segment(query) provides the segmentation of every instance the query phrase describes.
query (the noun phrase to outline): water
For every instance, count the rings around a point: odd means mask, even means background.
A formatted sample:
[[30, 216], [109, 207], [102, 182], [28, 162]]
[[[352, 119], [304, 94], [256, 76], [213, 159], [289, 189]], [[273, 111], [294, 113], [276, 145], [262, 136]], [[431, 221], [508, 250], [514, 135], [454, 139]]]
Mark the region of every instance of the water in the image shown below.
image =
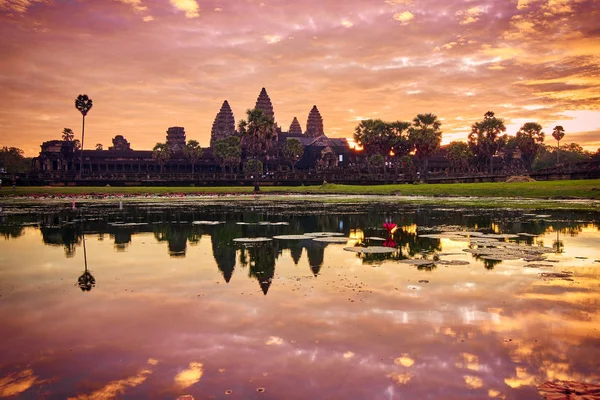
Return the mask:
[[[600, 237], [598, 213], [498, 211], [407, 207], [358, 204], [289, 205], [224, 203], [203, 207], [184, 205], [80, 205], [76, 208], [5, 209], [0, 224], [0, 338], [0, 397], [76, 399], [133, 398], [258, 399], [424, 399], [539, 398], [536, 385], [555, 379], [600, 383], [598, 364], [600, 357]], [[497, 241], [542, 249], [545, 261], [490, 260], [462, 251], [469, 248], [469, 238], [461, 240], [454, 231], [441, 238], [425, 238], [419, 235], [459, 230], [480, 233], [530, 234]], [[312, 232], [341, 232], [347, 243], [327, 243], [304, 240], [276, 240], [250, 246], [233, 242], [233, 238], [298, 234]], [[395, 250], [390, 254], [363, 254], [343, 250], [363, 243], [380, 246], [385, 242], [365, 238], [380, 237]], [[540, 273], [568, 272], [563, 279], [541, 278]], [[399, 226], [390, 238], [382, 223], [393, 222]], [[410, 265], [403, 260], [428, 259], [432, 264]], [[466, 265], [441, 264], [435, 260], [470, 262]], [[550, 267], [529, 268], [533, 263]], [[225, 222], [209, 226], [205, 221]]]

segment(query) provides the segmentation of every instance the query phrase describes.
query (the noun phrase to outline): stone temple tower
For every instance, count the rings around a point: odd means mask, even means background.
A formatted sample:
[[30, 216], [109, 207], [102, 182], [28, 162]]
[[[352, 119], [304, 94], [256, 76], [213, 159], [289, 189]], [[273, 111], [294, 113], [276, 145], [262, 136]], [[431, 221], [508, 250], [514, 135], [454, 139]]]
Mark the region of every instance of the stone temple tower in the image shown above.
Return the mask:
[[225, 100], [218, 114], [217, 114], [212, 126], [210, 145], [212, 147], [214, 146], [215, 142], [222, 139], [230, 136], [235, 133], [235, 121], [233, 113], [227, 100]]
[[289, 128], [289, 133], [295, 136], [301, 136], [302, 134], [302, 129], [298, 120], [295, 116]]
[[263, 87], [257, 99], [257, 101], [255, 107], [257, 109], [261, 109], [265, 115], [269, 116], [270, 117], [274, 120], [274, 112], [273, 108], [272, 103], [267, 93], [265, 88]]
[[308, 117], [306, 131], [306, 136], [308, 137], [315, 138], [324, 135], [323, 119], [322, 118], [319, 111], [315, 105], [311, 110]]
[[183, 151], [186, 145], [186, 135], [185, 131], [183, 127], [170, 127], [167, 131], [166, 141], [172, 153], [184, 152]]

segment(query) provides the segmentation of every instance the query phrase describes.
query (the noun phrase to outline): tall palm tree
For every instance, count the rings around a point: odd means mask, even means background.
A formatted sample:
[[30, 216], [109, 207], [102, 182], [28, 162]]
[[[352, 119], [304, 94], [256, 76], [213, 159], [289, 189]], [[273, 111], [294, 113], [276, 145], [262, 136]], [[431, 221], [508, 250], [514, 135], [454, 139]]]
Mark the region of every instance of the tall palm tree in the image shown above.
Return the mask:
[[562, 140], [565, 134], [564, 128], [561, 126], [555, 126], [553, 130], [552, 135], [555, 140], [557, 140], [557, 164], [559, 164], [559, 156], [560, 140]]
[[414, 143], [417, 156], [421, 162], [421, 179], [427, 180], [428, 165], [429, 157], [439, 149], [442, 137], [441, 122], [435, 114], [430, 113], [426, 114], [418, 114], [413, 120], [413, 126], [410, 128], [409, 135], [410, 140]]
[[87, 96], [89, 95], [84, 94], [80, 94], [75, 101], [75, 106], [81, 113], [83, 118], [82, 129], [82, 136], [81, 145], [80, 160], [79, 177], [81, 177], [83, 161], [84, 130], [85, 128], [85, 118], [88, 112], [89, 112], [93, 105], [92, 99]]
[[274, 122], [272, 118], [264, 113], [262, 109], [247, 109], [247, 120], [241, 120], [238, 125], [238, 130], [246, 147], [247, 153], [251, 156], [254, 161], [250, 164], [254, 167], [261, 165], [261, 172], [255, 174], [255, 191], [260, 191], [259, 180], [262, 173], [262, 165], [261, 159], [270, 148], [276, 135]]
[[162, 175], [164, 165], [170, 160], [171, 156], [171, 151], [167, 143], [157, 143], [153, 149], [152, 158], [157, 161], [160, 167], [160, 172]]
[[203, 150], [200, 145], [198, 141], [194, 140], [189, 140], [184, 149], [184, 153], [185, 157], [189, 160], [192, 165], [192, 176], [195, 172], [195, 163], [201, 158], [203, 154]]

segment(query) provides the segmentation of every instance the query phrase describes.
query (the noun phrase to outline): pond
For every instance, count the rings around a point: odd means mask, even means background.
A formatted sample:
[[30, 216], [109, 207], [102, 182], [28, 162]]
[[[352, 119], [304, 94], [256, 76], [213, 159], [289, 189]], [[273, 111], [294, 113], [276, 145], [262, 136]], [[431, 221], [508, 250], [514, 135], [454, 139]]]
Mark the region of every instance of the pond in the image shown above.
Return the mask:
[[600, 214], [588, 212], [496, 210], [406, 206], [388, 204], [273, 204], [224, 202], [201, 206], [190, 204], [79, 205], [74, 209], [53, 206], [4, 209], [0, 224], [0, 355], [0, 397], [76, 399], [132, 398], [189, 399], [425, 399], [539, 398], [537, 386], [547, 381], [560, 380], [599, 383], [600, 346]]

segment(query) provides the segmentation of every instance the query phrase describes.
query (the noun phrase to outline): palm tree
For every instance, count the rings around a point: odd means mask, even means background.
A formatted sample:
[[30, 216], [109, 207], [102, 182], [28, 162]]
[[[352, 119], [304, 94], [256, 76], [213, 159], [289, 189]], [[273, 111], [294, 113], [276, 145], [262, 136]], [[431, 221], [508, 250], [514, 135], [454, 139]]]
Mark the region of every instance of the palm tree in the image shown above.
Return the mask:
[[506, 130], [503, 119], [496, 117], [494, 112], [488, 111], [484, 116], [483, 120], [477, 122], [471, 126], [471, 132], [468, 137], [468, 144], [471, 151], [475, 157], [480, 171], [487, 169], [489, 173], [492, 173], [493, 166], [492, 161], [493, 156], [506, 144], [506, 136], [502, 135]]
[[71, 128], [64, 128], [62, 132], [62, 138], [63, 140], [68, 142], [73, 141], [74, 137], [74, 133]]
[[84, 260], [84, 264], [85, 268], [84, 272], [78, 279], [78, 285], [82, 291], [87, 292], [91, 291], [91, 290], [95, 285], [96, 281], [92, 274], [89, 272], [87, 264], [86, 245], [85, 238], [85, 234], [83, 233], [83, 238]]
[[79, 177], [81, 177], [83, 161], [83, 154], [84, 136], [85, 122], [85, 118], [88, 112], [89, 112], [93, 105], [92, 99], [87, 96], [89, 95], [84, 94], [80, 94], [75, 101], [75, 106], [81, 113], [83, 118], [82, 127], [81, 151], [80, 160]]
[[201, 158], [203, 154], [203, 150], [200, 146], [199, 142], [195, 140], [189, 140], [184, 149], [184, 154], [187, 159], [191, 162], [192, 166], [192, 174], [196, 173], [195, 172], [195, 163]]
[[515, 141], [521, 152], [522, 156], [522, 160], [528, 172], [531, 172], [532, 162], [542, 145], [544, 140], [544, 133], [540, 124], [533, 122], [528, 122], [523, 125], [516, 134]]
[[468, 168], [469, 162], [472, 156], [471, 151], [467, 143], [458, 141], [452, 141], [447, 147], [446, 156], [454, 172], [465, 172]]
[[[257, 160], [266, 153], [272, 140], [275, 136], [275, 127], [273, 119], [267, 115], [260, 109], [249, 109], [247, 112], [247, 120], [241, 120], [238, 125], [238, 129], [241, 137], [242, 137], [248, 153], [252, 158]], [[260, 174], [256, 174], [255, 185], [255, 191], [260, 191], [258, 182]], [[259, 165], [255, 163], [251, 165]]]
[[441, 122], [435, 114], [429, 113], [427, 114], [418, 114], [413, 120], [413, 126], [410, 128], [409, 135], [410, 140], [414, 143], [417, 156], [421, 162], [421, 178], [427, 180], [428, 165], [429, 157], [439, 149], [442, 137]]
[[553, 130], [552, 135], [555, 140], [557, 140], [557, 164], [559, 164], [559, 158], [560, 140], [562, 140], [565, 134], [564, 128], [561, 126], [555, 126]]
[[171, 152], [169, 146], [165, 143], [157, 143], [153, 149], [152, 158], [157, 161], [160, 167], [160, 172], [162, 175], [164, 165], [167, 163], [171, 156]]

